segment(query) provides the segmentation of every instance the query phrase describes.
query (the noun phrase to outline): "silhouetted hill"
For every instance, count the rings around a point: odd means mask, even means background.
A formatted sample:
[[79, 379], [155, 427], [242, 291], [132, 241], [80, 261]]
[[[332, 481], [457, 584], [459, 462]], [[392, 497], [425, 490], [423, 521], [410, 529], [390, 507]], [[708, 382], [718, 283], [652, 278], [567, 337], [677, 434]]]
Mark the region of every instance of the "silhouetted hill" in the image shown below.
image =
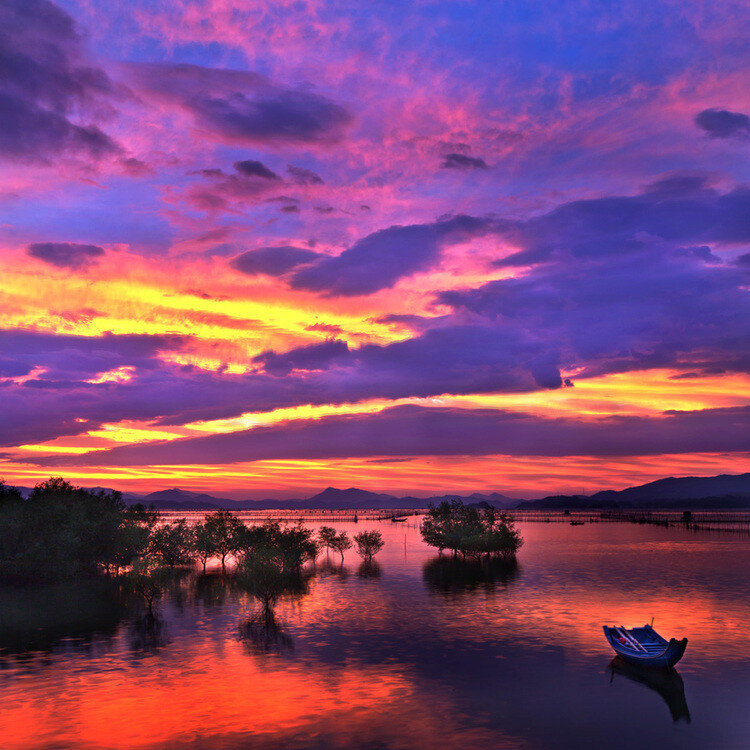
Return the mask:
[[620, 502], [633, 503], [643, 501], [651, 502], [661, 500], [673, 501], [706, 498], [715, 498], [727, 495], [746, 495], [750, 498], [750, 473], [736, 475], [722, 475], [711, 477], [683, 477], [679, 478], [671, 477], [654, 481], [643, 485], [629, 488], [618, 492], [612, 491], [603, 491], [591, 496], [603, 500], [616, 498]]
[[148, 505], [153, 505], [155, 509], [170, 510], [215, 510], [225, 507], [230, 507], [233, 501], [226, 499], [220, 499], [204, 493], [197, 493], [174, 488], [166, 490], [158, 491], [146, 495], [136, 501]]
[[520, 510], [526, 510], [547, 509], [551, 510], [578, 509], [600, 508], [611, 509], [624, 505], [616, 500], [598, 499], [594, 496], [576, 495], [554, 495], [538, 499], [518, 503], [516, 508]]
[[517, 507], [524, 510], [534, 509], [637, 508], [693, 509], [732, 508], [750, 508], [750, 473], [736, 475], [721, 475], [713, 477], [671, 477], [618, 491], [601, 491], [590, 496], [574, 495], [557, 495], [519, 503]]
[[[224, 508], [236, 510], [325, 509], [419, 509], [458, 497], [465, 503], [479, 507], [490, 506], [503, 509], [516, 508], [523, 510], [546, 509], [679, 508], [691, 509], [708, 508], [750, 508], [750, 473], [736, 475], [722, 475], [711, 477], [671, 477], [618, 491], [606, 490], [590, 495], [554, 495], [527, 501], [519, 501], [496, 492], [486, 494], [476, 493], [466, 496], [451, 494], [422, 498], [410, 496], [400, 497], [354, 488], [340, 489], [329, 487], [317, 494], [305, 499], [235, 501], [206, 494], [175, 488], [153, 492], [143, 496], [132, 493], [123, 493], [123, 497], [128, 504], [140, 502], [160, 510], [213, 510]], [[19, 487], [25, 498], [31, 492], [31, 488]]]

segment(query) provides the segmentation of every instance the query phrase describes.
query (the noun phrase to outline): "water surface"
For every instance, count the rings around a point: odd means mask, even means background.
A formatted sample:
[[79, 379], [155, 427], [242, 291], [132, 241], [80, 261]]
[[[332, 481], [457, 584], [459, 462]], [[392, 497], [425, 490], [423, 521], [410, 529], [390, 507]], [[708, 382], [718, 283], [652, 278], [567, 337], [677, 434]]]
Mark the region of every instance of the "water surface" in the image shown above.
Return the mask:
[[[746, 646], [750, 616], [750, 539], [744, 536], [615, 523], [570, 524], [521, 523], [525, 540], [516, 568], [475, 569], [453, 565], [422, 544], [415, 518], [404, 524], [369, 522], [335, 524], [351, 533], [371, 527], [382, 531], [387, 542], [374, 567], [364, 570], [351, 550], [340, 567], [338, 556], [322, 556], [305, 592], [277, 604], [277, 629], [244, 626], [255, 611], [255, 603], [217, 574], [191, 573], [174, 582], [158, 606], [159, 622], [147, 623], [141, 609], [99, 584], [0, 590], [0, 737], [6, 750], [85, 748], [432, 748], [437, 747], [548, 748], [600, 747], [617, 748], [747, 748], [750, 744], [750, 655]], [[656, 677], [616, 664], [600, 629], [603, 624], [641, 625], [652, 618], [661, 634], [689, 637], [688, 650], [676, 673]]]

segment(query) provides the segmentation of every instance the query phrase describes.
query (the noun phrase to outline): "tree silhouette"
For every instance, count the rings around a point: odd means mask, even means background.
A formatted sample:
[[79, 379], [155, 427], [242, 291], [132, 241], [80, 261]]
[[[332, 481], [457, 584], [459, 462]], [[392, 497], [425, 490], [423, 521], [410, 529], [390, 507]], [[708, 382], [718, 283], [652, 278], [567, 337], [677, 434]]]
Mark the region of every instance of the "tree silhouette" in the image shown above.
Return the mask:
[[212, 539], [214, 552], [221, 558], [222, 572], [226, 572], [226, 557], [235, 553], [241, 548], [243, 536], [246, 527], [239, 519], [228, 510], [221, 509], [206, 515], [204, 521], [205, 532]]
[[364, 531], [354, 536], [354, 541], [357, 547], [357, 552], [363, 559], [365, 563], [371, 562], [374, 556], [383, 548], [384, 544], [380, 531]]
[[510, 516], [500, 513], [493, 508], [487, 508], [482, 511], [473, 507], [465, 506], [459, 498], [451, 501], [443, 501], [437, 506], [431, 506], [421, 526], [421, 534], [425, 543], [441, 550], [450, 549], [455, 557], [459, 553], [466, 556], [498, 555], [509, 558], [514, 556], [523, 543], [522, 538]]

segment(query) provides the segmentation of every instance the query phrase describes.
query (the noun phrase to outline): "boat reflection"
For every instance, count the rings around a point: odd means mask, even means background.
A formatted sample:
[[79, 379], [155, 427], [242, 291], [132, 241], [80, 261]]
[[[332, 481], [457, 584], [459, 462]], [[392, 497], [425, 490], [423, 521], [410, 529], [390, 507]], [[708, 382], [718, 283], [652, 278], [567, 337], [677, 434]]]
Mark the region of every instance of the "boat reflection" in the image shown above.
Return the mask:
[[518, 576], [519, 568], [516, 560], [497, 559], [483, 560], [458, 558], [442, 555], [438, 555], [423, 564], [423, 579], [433, 591], [446, 595], [455, 595], [478, 590], [493, 591], [498, 587], [505, 588]]
[[614, 680], [615, 673], [635, 682], [641, 683], [659, 694], [667, 705], [674, 722], [682, 720], [689, 724], [691, 720], [690, 714], [685, 695], [683, 679], [675, 668], [652, 668], [631, 664], [618, 656], [611, 661], [608, 668], [611, 676], [610, 681]]

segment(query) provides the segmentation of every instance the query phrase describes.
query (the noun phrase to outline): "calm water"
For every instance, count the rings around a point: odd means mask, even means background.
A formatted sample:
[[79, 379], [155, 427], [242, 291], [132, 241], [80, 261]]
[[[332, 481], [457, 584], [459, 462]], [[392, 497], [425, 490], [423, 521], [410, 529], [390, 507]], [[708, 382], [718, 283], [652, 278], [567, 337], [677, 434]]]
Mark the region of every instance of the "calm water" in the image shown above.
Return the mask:
[[[306, 593], [277, 605], [278, 631], [241, 629], [255, 605], [215, 575], [183, 577], [159, 604], [160, 624], [150, 629], [136, 607], [116, 604], [105, 587], [60, 587], [49, 591], [0, 591], [0, 745], [7, 750], [34, 748], [382, 748], [486, 747], [497, 748], [746, 748], [750, 746], [750, 538], [621, 524], [520, 524], [526, 541], [516, 570], [495, 570], [491, 578], [437, 563], [435, 553], [421, 543], [416, 522], [405, 523], [337, 524], [348, 531], [378, 528], [387, 540], [377, 569], [362, 576], [356, 555], [348, 553], [343, 568], [320, 566]], [[613, 659], [600, 628], [605, 623], [643, 624], [652, 618], [662, 634], [686, 636], [691, 640], [677, 674], [659, 679], [609, 665]]]

